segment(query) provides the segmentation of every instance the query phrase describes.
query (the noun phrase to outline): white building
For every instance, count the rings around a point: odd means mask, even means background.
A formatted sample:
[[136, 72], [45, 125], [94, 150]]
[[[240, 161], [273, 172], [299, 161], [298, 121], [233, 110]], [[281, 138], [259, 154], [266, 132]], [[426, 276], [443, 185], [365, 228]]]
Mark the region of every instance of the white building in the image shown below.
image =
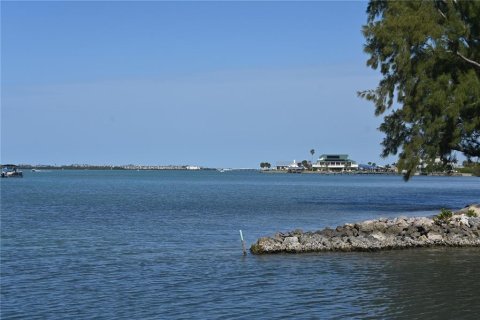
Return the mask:
[[296, 162], [296, 160], [293, 160], [293, 162], [283, 161], [281, 161], [277, 162], [275, 166], [276, 170], [292, 172], [300, 172], [306, 169], [305, 168], [301, 163]]
[[305, 168], [301, 163], [297, 163], [296, 160], [292, 160], [294, 161], [287, 166], [287, 171], [293, 173], [299, 173], [306, 169]]
[[353, 171], [358, 170], [359, 166], [356, 162], [348, 158], [348, 154], [322, 154], [319, 158], [316, 163], [312, 165], [313, 169], [324, 171]]

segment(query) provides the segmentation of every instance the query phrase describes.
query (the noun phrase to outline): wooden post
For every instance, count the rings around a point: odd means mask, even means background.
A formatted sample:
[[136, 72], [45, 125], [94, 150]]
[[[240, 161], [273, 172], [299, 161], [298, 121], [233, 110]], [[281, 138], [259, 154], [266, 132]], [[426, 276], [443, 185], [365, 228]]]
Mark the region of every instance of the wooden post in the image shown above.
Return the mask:
[[243, 236], [242, 230], [239, 230], [240, 234], [240, 236], [242, 244], [243, 255], [244, 255], [248, 254], [246, 252], [246, 247], [245, 242]]

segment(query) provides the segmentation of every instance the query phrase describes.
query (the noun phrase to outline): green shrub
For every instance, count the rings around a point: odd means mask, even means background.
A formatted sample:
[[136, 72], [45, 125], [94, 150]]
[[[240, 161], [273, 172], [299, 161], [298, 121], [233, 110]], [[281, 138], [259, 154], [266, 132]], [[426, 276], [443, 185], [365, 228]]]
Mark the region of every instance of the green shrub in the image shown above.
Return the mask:
[[439, 223], [446, 222], [447, 222], [452, 218], [453, 214], [454, 213], [450, 210], [449, 210], [442, 208], [440, 214], [434, 217], [434, 220]]
[[467, 173], [471, 174], [475, 176], [480, 176], [480, 164], [472, 163], [468, 164], [464, 164], [466, 165], [462, 168], [458, 168], [457, 170], [461, 173]]
[[478, 216], [476, 212], [474, 210], [470, 209], [466, 212], [466, 216], [471, 217], [476, 217]]
[[477, 166], [473, 168], [472, 173], [475, 176], [480, 177], [480, 166], [477, 165]]

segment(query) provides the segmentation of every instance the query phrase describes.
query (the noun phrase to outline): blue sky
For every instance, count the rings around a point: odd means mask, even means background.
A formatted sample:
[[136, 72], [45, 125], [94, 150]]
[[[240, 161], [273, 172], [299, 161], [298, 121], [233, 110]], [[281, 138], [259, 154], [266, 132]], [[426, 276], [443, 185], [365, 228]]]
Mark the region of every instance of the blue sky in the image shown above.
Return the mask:
[[373, 116], [373, 106], [355, 96], [358, 90], [374, 88], [380, 75], [366, 67], [361, 26], [366, 20], [366, 2], [1, 2], [2, 72], [1, 162], [56, 164], [84, 163], [97, 164], [187, 164], [217, 167], [258, 167], [259, 162], [310, 159], [309, 149], [316, 149], [317, 156], [323, 153], [346, 153], [359, 162], [393, 162], [380, 159], [382, 134], [376, 130], [382, 120]]

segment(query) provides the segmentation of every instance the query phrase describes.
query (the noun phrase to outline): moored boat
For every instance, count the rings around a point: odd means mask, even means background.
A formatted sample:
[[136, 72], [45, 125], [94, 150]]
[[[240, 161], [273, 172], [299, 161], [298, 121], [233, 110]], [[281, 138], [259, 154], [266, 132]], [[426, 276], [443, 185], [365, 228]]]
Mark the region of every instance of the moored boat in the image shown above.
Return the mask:
[[23, 175], [22, 171], [17, 170], [17, 166], [12, 164], [4, 164], [6, 165], [2, 165], [1, 177], [4, 178], [16, 177], [19, 178], [23, 177]]

